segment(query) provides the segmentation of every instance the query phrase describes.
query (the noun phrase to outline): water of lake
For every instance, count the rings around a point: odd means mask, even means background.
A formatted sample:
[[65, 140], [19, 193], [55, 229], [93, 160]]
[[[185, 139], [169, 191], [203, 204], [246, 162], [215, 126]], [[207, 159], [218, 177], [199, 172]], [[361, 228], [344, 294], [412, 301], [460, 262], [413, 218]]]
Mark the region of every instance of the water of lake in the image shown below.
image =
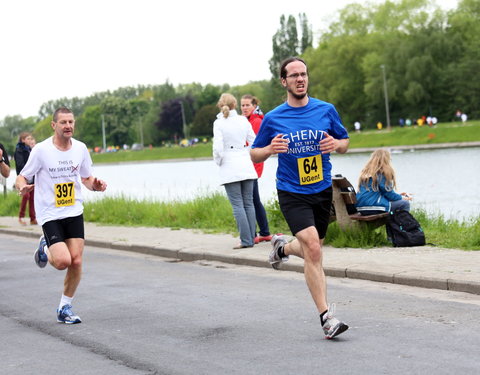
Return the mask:
[[[480, 210], [480, 148], [463, 148], [397, 152], [391, 155], [397, 175], [397, 191], [411, 193], [414, 198], [411, 208], [422, 208], [433, 214], [442, 214], [447, 218], [455, 218], [461, 220], [471, 217], [478, 217]], [[108, 182], [108, 191], [104, 194], [86, 191], [86, 200], [97, 199], [103, 196], [125, 196], [139, 199], [166, 200], [186, 200], [212, 192], [218, 191], [224, 193], [224, 188], [218, 184], [218, 168], [212, 160], [204, 161], [160, 162], [130, 164], [100, 165], [94, 166], [94, 174]], [[342, 155], [332, 154], [333, 173], [345, 175], [355, 187], [360, 173], [370, 154], [352, 154]], [[275, 173], [278, 160], [273, 157], [267, 160], [262, 177], [259, 181], [260, 193], [263, 201], [267, 201], [275, 197]], [[8, 178], [8, 186], [13, 186], [14, 176]]]

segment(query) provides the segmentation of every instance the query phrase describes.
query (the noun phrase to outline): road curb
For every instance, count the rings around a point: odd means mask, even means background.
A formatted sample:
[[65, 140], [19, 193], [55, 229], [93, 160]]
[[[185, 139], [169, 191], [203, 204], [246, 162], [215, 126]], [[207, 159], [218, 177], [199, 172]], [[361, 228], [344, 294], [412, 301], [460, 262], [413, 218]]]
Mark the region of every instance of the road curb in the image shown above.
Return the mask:
[[[230, 254], [226, 255], [222, 253], [197, 249], [173, 249], [160, 246], [150, 246], [139, 244], [130, 244], [118, 241], [116, 242], [111, 242], [92, 239], [85, 241], [86, 246], [97, 247], [151, 255], [191, 262], [202, 260], [257, 267], [268, 268], [272, 268], [267, 260], [256, 257], [245, 257], [240, 254]], [[374, 271], [336, 267], [324, 267], [325, 275], [332, 277], [357, 279], [418, 287], [424, 288], [446, 290], [480, 295], [480, 282], [405, 275], [401, 272], [393, 274]], [[31, 231], [5, 228], [0, 228], [0, 233], [8, 234], [18, 236], [35, 238], [39, 238], [39, 233]], [[288, 262], [281, 265], [281, 270], [303, 273], [303, 265], [292, 262]]]

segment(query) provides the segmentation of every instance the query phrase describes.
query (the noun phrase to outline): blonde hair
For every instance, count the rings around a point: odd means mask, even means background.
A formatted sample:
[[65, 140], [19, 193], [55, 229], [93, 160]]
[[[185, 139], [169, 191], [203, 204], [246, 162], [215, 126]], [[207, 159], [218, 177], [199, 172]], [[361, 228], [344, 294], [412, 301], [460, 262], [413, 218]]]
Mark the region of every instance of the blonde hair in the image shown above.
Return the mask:
[[236, 98], [232, 95], [228, 93], [223, 93], [220, 97], [219, 102], [218, 100], [217, 106], [223, 114], [224, 118], [228, 118], [230, 111], [236, 108], [237, 102]]
[[372, 179], [372, 187], [373, 191], [378, 191], [378, 187], [379, 179], [382, 174], [385, 177], [386, 183], [385, 183], [387, 190], [394, 189], [396, 186], [395, 172], [391, 163], [391, 156], [389, 151], [385, 149], [377, 149], [372, 154], [360, 174], [358, 183], [359, 189], [361, 185], [368, 187], [369, 179]]

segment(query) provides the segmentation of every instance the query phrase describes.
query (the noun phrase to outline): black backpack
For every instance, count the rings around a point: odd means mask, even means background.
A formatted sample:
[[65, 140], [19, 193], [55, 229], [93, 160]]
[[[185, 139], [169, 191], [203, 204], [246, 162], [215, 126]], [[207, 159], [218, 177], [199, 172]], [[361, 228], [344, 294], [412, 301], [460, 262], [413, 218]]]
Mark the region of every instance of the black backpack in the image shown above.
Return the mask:
[[394, 247], [424, 246], [426, 242], [424, 233], [418, 221], [406, 210], [397, 210], [393, 212], [391, 210], [386, 226], [387, 238], [391, 241]]

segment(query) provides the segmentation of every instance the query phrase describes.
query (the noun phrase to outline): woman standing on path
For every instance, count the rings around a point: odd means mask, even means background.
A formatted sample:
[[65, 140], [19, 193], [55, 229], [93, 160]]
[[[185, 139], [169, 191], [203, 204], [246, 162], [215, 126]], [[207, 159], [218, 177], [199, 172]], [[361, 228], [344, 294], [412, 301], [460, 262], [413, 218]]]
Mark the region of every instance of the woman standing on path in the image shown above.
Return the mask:
[[[272, 239], [272, 235], [270, 234], [268, 221], [265, 209], [260, 199], [258, 184], [258, 180], [254, 180], [253, 197], [254, 206], [255, 208], [256, 220], [258, 224], [259, 230], [258, 236], [255, 237], [255, 243], [266, 241], [270, 241]], [[258, 105], [259, 103], [257, 98], [248, 94], [241, 97], [241, 107], [242, 113], [249, 121], [255, 134], [258, 134], [264, 116]], [[253, 163], [259, 179], [261, 176], [263, 171], [264, 163]]]
[[229, 200], [232, 206], [240, 237], [241, 243], [233, 248], [236, 249], [253, 247], [256, 227], [255, 212], [253, 201], [253, 192], [254, 182], [257, 178], [257, 174], [254, 168], [249, 154], [250, 146], [255, 139], [255, 135], [248, 120], [236, 112], [237, 101], [233, 95], [223, 92], [217, 104], [220, 111], [213, 125], [214, 129], [213, 152], [214, 161], [220, 168], [220, 184], [224, 186]]

